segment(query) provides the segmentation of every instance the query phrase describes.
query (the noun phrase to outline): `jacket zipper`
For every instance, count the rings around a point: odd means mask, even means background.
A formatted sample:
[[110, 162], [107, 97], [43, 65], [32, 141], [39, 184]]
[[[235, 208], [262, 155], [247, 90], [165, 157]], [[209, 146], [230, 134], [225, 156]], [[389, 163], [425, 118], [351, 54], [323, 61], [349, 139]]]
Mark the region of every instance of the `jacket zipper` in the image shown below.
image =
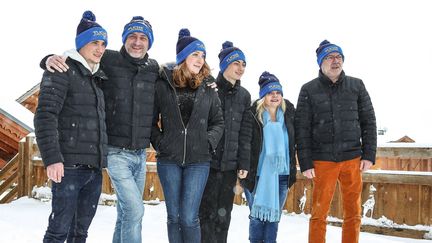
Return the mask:
[[[186, 165], [185, 164], [186, 151], [187, 135], [187, 128], [185, 128], [184, 133], [184, 142], [183, 153], [183, 157], [182, 166]], [[184, 127], [184, 124], [183, 125]]]
[[[177, 113], [180, 119], [180, 121], [183, 127], [184, 131], [184, 138], [183, 155], [183, 159], [181, 165], [183, 166], [185, 165], [186, 153], [187, 135], [187, 126], [185, 126], [181, 116], [181, 112], [179, 106], [178, 108], [178, 104], [176, 104], [177, 111], [178, 111]], [[168, 76], [164, 69], [164, 73], [169, 84], [173, 90], [174, 92], [175, 97], [177, 97], [176, 90], [175, 88], [169, 80]]]
[[100, 120], [101, 115], [100, 112], [99, 105], [100, 107], [100, 101], [98, 95], [98, 93], [95, 81], [95, 77], [93, 76], [94, 75], [90, 76], [90, 86], [91, 86], [96, 98], [96, 111], [99, 122], [98, 123], [99, 129], [96, 130], [98, 130], [99, 144], [97, 147], [99, 155], [99, 161], [98, 159], [99, 168], [102, 168], [103, 166], [103, 147], [102, 140], [103, 142], [102, 135], [102, 131], [101, 133], [102, 126]]

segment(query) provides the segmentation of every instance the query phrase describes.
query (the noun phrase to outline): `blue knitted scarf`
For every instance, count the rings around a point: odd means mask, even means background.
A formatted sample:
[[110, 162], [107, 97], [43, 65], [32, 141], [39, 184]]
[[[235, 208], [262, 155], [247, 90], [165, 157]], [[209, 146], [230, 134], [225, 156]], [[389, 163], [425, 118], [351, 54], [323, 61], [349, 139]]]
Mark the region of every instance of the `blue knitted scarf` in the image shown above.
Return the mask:
[[284, 123], [284, 116], [283, 111], [279, 108], [276, 115], [276, 121], [272, 123], [269, 113], [266, 111], [263, 112], [263, 132], [264, 140], [262, 149], [259, 160], [257, 175], [259, 178], [257, 186], [254, 193], [254, 199], [251, 211], [251, 217], [258, 218], [262, 221], [277, 222], [280, 220], [281, 210], [279, 203], [279, 174], [289, 174], [288, 164], [289, 156], [288, 136], [286, 127]]

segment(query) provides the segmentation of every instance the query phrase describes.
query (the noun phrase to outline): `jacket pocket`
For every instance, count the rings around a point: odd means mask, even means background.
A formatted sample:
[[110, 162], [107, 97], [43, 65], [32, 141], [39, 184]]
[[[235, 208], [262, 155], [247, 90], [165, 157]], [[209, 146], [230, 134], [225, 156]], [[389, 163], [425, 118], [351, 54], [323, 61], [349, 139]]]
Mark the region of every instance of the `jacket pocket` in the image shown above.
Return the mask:
[[68, 135], [64, 137], [67, 146], [72, 147], [76, 147], [78, 142], [79, 129], [80, 125], [79, 122], [79, 118], [71, 118], [69, 122], [68, 131]]

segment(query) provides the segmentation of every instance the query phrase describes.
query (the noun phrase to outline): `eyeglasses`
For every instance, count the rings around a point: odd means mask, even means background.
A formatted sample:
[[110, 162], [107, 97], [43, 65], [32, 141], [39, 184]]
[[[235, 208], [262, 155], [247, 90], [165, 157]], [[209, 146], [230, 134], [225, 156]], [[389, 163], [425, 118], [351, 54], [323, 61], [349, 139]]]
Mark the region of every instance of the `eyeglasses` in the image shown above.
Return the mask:
[[341, 61], [343, 59], [342, 55], [329, 55], [324, 58], [324, 59], [328, 61], [334, 61], [335, 59], [339, 61]]

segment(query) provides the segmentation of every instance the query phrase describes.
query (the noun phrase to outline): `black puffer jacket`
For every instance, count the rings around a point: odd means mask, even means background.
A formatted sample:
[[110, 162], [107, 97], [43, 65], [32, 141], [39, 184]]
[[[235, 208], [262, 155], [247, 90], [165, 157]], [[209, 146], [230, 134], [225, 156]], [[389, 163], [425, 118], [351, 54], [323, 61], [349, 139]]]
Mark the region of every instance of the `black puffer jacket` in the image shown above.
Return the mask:
[[[172, 82], [172, 68], [164, 67], [161, 71], [161, 77], [156, 82], [155, 105], [155, 117], [152, 132], [152, 143], [157, 152], [158, 161], [165, 161], [174, 162], [180, 165], [199, 162], [211, 161], [210, 151], [214, 151], [222, 135], [224, 127], [224, 123], [219, 99], [215, 90], [206, 84], [211, 80], [206, 80], [197, 88], [193, 109], [188, 124], [184, 125], [182, 120], [175, 89]], [[159, 129], [156, 122], [160, 114], [161, 118], [161, 125], [162, 129]]]
[[[256, 110], [257, 106], [257, 101], [255, 101], [251, 108], [252, 128], [252, 135], [250, 163], [250, 170], [246, 178], [241, 180], [242, 186], [246, 187], [249, 191], [253, 191], [255, 187], [259, 157], [262, 149], [263, 141], [263, 129], [262, 124], [258, 119]], [[295, 143], [295, 136], [294, 121], [295, 109], [292, 103], [288, 100], [284, 99], [286, 106], [286, 110], [284, 114], [284, 118], [285, 126], [287, 127], [289, 143], [290, 169], [289, 183], [288, 185], [289, 189], [296, 181], [296, 176], [297, 170], [296, 166]]]
[[296, 128], [296, 140], [298, 151], [298, 157], [301, 169], [303, 171], [313, 168], [313, 160], [321, 160], [338, 162], [352, 159], [360, 156], [364, 159], [369, 160], [374, 163], [375, 159], [377, 142], [376, 125], [375, 113], [368, 93], [362, 81], [354, 77], [346, 76], [343, 71], [338, 81], [334, 83], [329, 79], [320, 71], [319, 77], [305, 84], [301, 89], [298, 100], [295, 120]]
[[108, 141], [109, 145], [130, 149], [140, 149], [148, 147], [150, 142], [151, 129], [151, 125], [153, 114], [154, 90], [154, 84], [158, 77], [159, 66], [155, 60], [149, 59], [147, 54], [143, 59], [139, 59], [133, 58], [128, 54], [123, 46], [120, 52], [109, 50], [106, 51], [101, 61], [101, 67], [106, 73], [109, 78], [108, 82], [104, 82], [102, 88], [105, 96], [106, 106]]
[[100, 68], [94, 75], [80, 63], [69, 58], [65, 61], [70, 68], [67, 72], [60, 73], [58, 72], [52, 73], [45, 71], [41, 84], [38, 105], [34, 118], [35, 132], [39, 149], [45, 166], [59, 162], [63, 162], [65, 167], [69, 167], [79, 163], [93, 166], [99, 168], [106, 167], [106, 162], [107, 150], [106, 152], [107, 139], [105, 121], [105, 107], [103, 93], [99, 86], [100, 82], [106, 82], [107, 77]]
[[225, 129], [224, 134], [218, 145], [216, 152], [213, 156], [211, 165], [213, 169], [218, 169], [222, 171], [235, 170], [249, 170], [250, 151], [251, 131], [251, 123], [247, 121], [246, 117], [250, 112], [251, 98], [249, 92], [244, 87], [240, 86], [240, 80], [237, 81], [234, 86], [219, 73], [216, 81], [218, 88], [218, 93], [222, 108], [225, 125]]
[[[154, 86], [159, 74], [159, 67], [156, 60], [148, 58], [148, 54], [142, 59], [133, 58], [128, 54], [123, 46], [120, 51], [106, 50], [101, 60], [101, 67], [106, 73], [109, 78], [108, 82], [103, 82], [101, 87], [105, 95], [106, 109], [106, 117], [107, 131], [110, 145], [130, 149], [140, 149], [148, 147], [150, 142], [151, 129], [151, 125], [153, 114], [154, 90]], [[41, 60], [40, 65], [42, 69], [46, 70], [46, 60], [52, 55], [48, 55]]]

